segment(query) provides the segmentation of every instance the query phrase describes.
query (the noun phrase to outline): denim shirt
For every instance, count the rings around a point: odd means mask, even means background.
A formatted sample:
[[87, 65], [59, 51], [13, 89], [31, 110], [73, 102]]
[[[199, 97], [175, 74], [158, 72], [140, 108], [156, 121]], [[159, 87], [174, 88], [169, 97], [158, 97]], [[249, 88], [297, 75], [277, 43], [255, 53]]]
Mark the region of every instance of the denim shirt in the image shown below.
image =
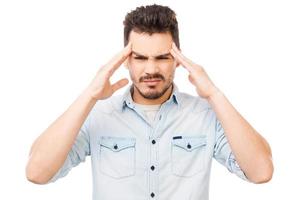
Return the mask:
[[132, 99], [130, 86], [123, 95], [113, 96], [105, 100], [98, 101], [90, 113], [82, 126], [75, 142], [63, 166], [49, 182], [53, 182], [67, 174], [72, 168], [85, 160], [86, 156], [91, 156], [91, 160], [93, 179], [93, 200], [150, 200], [157, 199], [164, 200], [168, 199], [177, 200], [208, 200], [209, 181], [212, 159], [214, 158], [231, 172], [243, 179], [248, 180], [237, 163], [225, 135], [222, 127], [213, 110], [206, 99], [179, 92], [175, 84], [173, 91], [168, 100], [162, 104], [153, 123], [149, 122], [143, 111], [138, 109]]

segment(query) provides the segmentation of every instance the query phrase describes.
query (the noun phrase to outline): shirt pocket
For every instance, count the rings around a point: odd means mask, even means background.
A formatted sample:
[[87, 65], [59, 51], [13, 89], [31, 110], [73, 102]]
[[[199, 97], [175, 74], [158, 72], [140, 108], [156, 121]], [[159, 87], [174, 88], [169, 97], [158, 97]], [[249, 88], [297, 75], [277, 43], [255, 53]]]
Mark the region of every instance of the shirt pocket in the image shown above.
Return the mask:
[[100, 172], [111, 177], [116, 178], [122, 178], [132, 176], [135, 174], [135, 146], [136, 142], [135, 138], [110, 137], [101, 137], [99, 143], [100, 147], [99, 160], [100, 168]]
[[207, 142], [206, 140], [206, 136], [196, 137], [181, 137], [173, 138], [171, 148], [171, 159], [172, 173], [175, 175], [183, 177], [190, 177], [200, 172], [204, 169], [205, 164], [205, 160], [207, 148], [206, 147]]

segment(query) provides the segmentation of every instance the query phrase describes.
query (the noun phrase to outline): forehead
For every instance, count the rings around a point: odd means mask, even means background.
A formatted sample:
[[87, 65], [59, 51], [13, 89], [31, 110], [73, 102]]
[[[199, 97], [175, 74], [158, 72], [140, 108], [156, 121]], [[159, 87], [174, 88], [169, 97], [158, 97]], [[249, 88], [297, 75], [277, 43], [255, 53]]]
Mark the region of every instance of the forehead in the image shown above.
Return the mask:
[[129, 41], [132, 42], [132, 50], [141, 54], [145, 56], [155, 56], [163, 54], [169, 53], [170, 50], [172, 46], [172, 41], [173, 43], [172, 37], [170, 33], [155, 33], [151, 35], [147, 33], [139, 33], [132, 31], [129, 36]]

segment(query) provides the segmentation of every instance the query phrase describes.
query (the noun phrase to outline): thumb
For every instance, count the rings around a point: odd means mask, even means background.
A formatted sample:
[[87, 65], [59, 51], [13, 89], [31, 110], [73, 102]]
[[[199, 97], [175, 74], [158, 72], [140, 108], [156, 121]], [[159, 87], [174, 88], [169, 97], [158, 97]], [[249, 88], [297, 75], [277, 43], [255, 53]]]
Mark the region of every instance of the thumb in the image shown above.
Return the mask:
[[113, 92], [117, 91], [118, 90], [128, 84], [128, 82], [129, 82], [127, 78], [123, 78], [125, 79], [122, 79], [113, 84], [112, 87]]

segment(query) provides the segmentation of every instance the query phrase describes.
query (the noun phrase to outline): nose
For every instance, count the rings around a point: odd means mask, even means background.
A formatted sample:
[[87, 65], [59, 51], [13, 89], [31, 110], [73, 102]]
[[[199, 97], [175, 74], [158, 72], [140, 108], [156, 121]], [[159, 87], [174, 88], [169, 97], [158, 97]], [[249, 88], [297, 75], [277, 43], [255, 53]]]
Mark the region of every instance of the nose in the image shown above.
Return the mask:
[[150, 59], [149, 58], [145, 64], [144, 72], [147, 74], [154, 74], [159, 72], [158, 63], [156, 62], [154, 61], [156, 60]]

